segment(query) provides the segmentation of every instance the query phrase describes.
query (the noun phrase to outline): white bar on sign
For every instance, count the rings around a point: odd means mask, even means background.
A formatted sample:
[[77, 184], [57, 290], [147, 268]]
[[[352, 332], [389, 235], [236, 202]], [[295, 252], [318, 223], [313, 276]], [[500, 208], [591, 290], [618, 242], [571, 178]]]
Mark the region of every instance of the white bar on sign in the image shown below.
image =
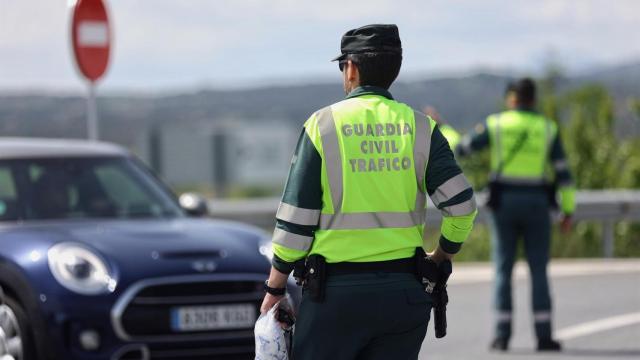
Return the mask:
[[106, 22], [100, 21], [81, 21], [78, 27], [78, 45], [82, 47], [107, 47], [109, 39], [108, 32], [108, 27]]

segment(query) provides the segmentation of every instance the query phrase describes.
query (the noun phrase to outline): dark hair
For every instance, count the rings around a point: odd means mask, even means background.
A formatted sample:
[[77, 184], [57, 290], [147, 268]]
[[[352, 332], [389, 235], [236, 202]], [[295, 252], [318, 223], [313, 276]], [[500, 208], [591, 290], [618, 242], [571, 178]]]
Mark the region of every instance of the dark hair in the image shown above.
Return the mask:
[[349, 54], [348, 59], [354, 62], [359, 71], [360, 81], [360, 85], [365, 85], [376, 86], [388, 89], [398, 76], [401, 67], [402, 59], [402, 55], [395, 53], [378, 53], [371, 53]]
[[522, 78], [517, 81], [509, 83], [506, 90], [506, 95], [510, 92], [515, 92], [517, 102], [522, 105], [534, 105], [536, 100], [536, 86], [534, 81], [530, 78]]

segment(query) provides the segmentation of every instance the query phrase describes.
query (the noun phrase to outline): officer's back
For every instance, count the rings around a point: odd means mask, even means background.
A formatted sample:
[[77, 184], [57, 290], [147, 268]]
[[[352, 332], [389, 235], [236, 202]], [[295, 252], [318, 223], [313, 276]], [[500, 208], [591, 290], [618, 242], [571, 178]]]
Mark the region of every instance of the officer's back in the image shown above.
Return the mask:
[[472, 189], [462, 174], [447, 143], [433, 120], [396, 101], [388, 90], [399, 72], [403, 55], [397, 27], [393, 25], [370, 25], [347, 32], [342, 38], [341, 55], [335, 59], [342, 73], [346, 99], [316, 111], [306, 122], [300, 136], [281, 203], [276, 216], [277, 222], [272, 242], [274, 251], [273, 267], [261, 311], [266, 311], [281, 298], [288, 274], [296, 268], [294, 275], [303, 278], [305, 286], [294, 338], [295, 359], [416, 359], [425, 335], [433, 301], [417, 278], [415, 255], [420, 254], [422, 247], [427, 194], [444, 214], [440, 244], [430, 257], [437, 263], [450, 258], [458, 251], [471, 230], [476, 211]]

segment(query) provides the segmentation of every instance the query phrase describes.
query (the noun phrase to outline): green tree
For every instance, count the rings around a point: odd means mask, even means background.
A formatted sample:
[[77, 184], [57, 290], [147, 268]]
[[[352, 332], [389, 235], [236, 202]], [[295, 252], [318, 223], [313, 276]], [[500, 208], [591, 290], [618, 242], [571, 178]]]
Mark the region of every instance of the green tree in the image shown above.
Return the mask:
[[616, 187], [617, 177], [613, 175], [619, 172], [620, 158], [618, 153], [617, 140], [614, 133], [614, 124], [613, 101], [603, 87], [599, 85], [588, 85], [567, 94], [565, 101], [565, 107], [569, 115], [569, 123], [564, 127], [565, 143], [569, 157], [569, 162], [573, 171], [577, 186], [582, 189], [600, 189]]
[[567, 114], [568, 120], [567, 125], [562, 127], [565, 146], [569, 155], [569, 161], [575, 177], [578, 188], [585, 189], [634, 188], [640, 186], [640, 144], [637, 138], [623, 139], [618, 138], [615, 133], [615, 121], [614, 102], [606, 89], [602, 85], [591, 84], [570, 92], [563, 97], [562, 104], [563, 112]]
[[635, 114], [636, 118], [640, 118], [640, 99], [633, 99], [629, 101], [629, 106], [632, 112]]
[[[616, 128], [615, 103], [604, 86], [597, 84], [589, 84], [557, 97], [558, 113], [564, 116], [561, 127], [569, 162], [578, 188], [587, 189], [636, 188], [640, 187], [640, 141], [636, 138], [622, 139], [616, 136]], [[602, 231], [600, 223], [578, 223], [574, 234], [554, 243], [553, 253], [557, 256], [601, 256]], [[640, 225], [622, 221], [616, 225], [615, 247], [617, 256], [640, 256]]]

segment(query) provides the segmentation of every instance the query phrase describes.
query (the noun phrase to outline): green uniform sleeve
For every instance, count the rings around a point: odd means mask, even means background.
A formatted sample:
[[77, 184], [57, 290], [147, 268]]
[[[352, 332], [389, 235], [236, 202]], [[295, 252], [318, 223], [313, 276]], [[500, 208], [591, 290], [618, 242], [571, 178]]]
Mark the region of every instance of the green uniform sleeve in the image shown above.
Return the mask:
[[481, 150], [489, 146], [490, 142], [489, 131], [488, 133], [486, 123], [477, 125], [472, 132], [462, 137], [461, 141], [455, 148], [456, 155], [464, 157]]
[[294, 262], [307, 256], [312, 244], [314, 233], [317, 228], [322, 204], [321, 175], [321, 158], [307, 134], [304, 128], [298, 141], [281, 202], [276, 215], [276, 224], [272, 240], [274, 256], [272, 264], [278, 271], [288, 274], [293, 270]]
[[576, 202], [575, 197], [576, 191], [575, 187], [571, 186], [560, 187], [559, 191], [561, 202], [560, 207], [561, 205], [561, 211], [565, 214], [570, 215], [574, 213], [576, 206]]
[[426, 175], [426, 189], [432, 201], [441, 212], [443, 216], [440, 241], [441, 248], [448, 253], [454, 254], [458, 252], [471, 231], [477, 212], [477, 208], [472, 188], [456, 162], [448, 143], [437, 126], [433, 131]]
[[550, 154], [550, 158], [555, 174], [555, 180], [558, 186], [560, 198], [560, 205], [562, 213], [569, 215], [575, 213], [576, 204], [575, 199], [576, 189], [569, 167], [562, 144], [560, 133], [558, 132], [552, 143]]

